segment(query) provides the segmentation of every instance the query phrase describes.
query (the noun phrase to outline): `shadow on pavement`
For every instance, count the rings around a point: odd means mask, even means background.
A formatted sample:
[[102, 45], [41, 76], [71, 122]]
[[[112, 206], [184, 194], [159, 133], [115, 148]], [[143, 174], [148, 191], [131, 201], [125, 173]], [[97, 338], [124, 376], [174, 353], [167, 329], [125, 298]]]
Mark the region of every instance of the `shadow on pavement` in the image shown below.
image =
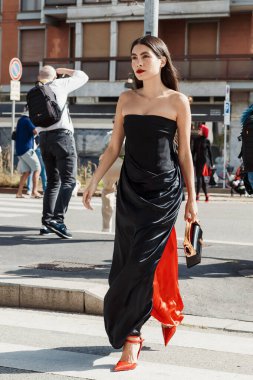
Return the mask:
[[92, 243], [93, 242], [109, 242], [114, 240], [110, 237], [106, 238], [102, 235], [101, 238], [93, 239], [65, 239], [59, 238], [56, 234], [52, 234], [49, 236], [43, 236], [39, 235], [38, 228], [5, 226], [0, 226], [0, 234], [5, 235], [3, 236], [0, 235], [1, 239], [0, 240], [0, 246], [9, 246], [22, 245], [26, 244], [33, 245], [62, 244], [64, 241], [64, 244], [83, 243], [88, 242]]
[[[85, 263], [85, 256], [76, 262], [76, 267], [68, 268], [56, 268], [54, 260], [46, 258], [41, 255], [39, 264], [36, 257], [37, 263], [30, 265], [19, 266], [19, 269], [5, 272], [4, 275], [29, 276], [46, 278], [67, 279], [102, 280], [107, 279], [110, 271], [111, 260], [102, 260], [98, 263], [89, 265]], [[179, 247], [179, 280], [190, 280], [196, 278], [216, 278], [243, 277], [240, 271], [247, 270], [253, 270], [253, 262], [250, 260], [243, 260], [224, 257], [216, 257], [217, 252], [212, 253], [211, 247], [207, 247], [203, 256], [201, 264], [191, 268], [186, 267], [183, 249]], [[0, 241], [0, 247], [9, 246], [28, 245], [35, 246], [57, 246], [69, 244], [74, 247], [78, 243], [94, 243], [94, 248], [96, 243], [110, 243], [114, 240], [110, 237], [98, 236], [95, 240], [94, 238], [78, 239], [72, 239], [70, 240], [58, 238], [55, 234], [48, 237], [38, 235], [38, 228], [31, 228], [7, 226], [0, 226], [0, 232], [2, 235]], [[67, 266], [73, 264], [65, 259], [61, 259]], [[45, 263], [48, 267], [42, 267], [35, 268], [36, 264], [39, 265]], [[94, 252], [95, 262], [97, 262], [96, 252]]]
[[[116, 350], [111, 347], [108, 342], [107, 346], [102, 345], [98, 346], [96, 345], [92, 346], [74, 347], [58, 347], [50, 349], [40, 349], [32, 351], [19, 351], [0, 353], [0, 367], [2, 360], [4, 365], [1, 369], [0, 373], [10, 373], [10, 366], [14, 365], [28, 367], [24, 369], [19, 368], [15, 373], [22, 373], [37, 372], [42, 373], [46, 372], [81, 371], [87, 371], [101, 369], [108, 369], [109, 371], [113, 368], [114, 364], [96, 364], [95, 360], [108, 356], [113, 352], [121, 352], [121, 350]], [[145, 345], [142, 351], [155, 351], [157, 350]], [[75, 354], [81, 353], [87, 355], [84, 357], [73, 357], [70, 353]], [[112, 358], [112, 363], [117, 362], [118, 358]], [[65, 356], [68, 351], [70, 354], [69, 358]], [[58, 360], [55, 360], [55, 355], [59, 355]], [[98, 356], [99, 357], [94, 360], [94, 356]], [[96, 341], [96, 337], [94, 337], [94, 342]], [[29, 370], [29, 366], [33, 368]]]
[[[104, 260], [101, 265], [94, 264], [92, 268], [61, 270], [47, 269], [49, 270], [44, 269], [24, 267], [21, 269], [5, 272], [4, 275], [11, 275], [27, 277], [36, 277], [60, 279], [72, 279], [95, 280], [107, 280], [109, 275], [111, 264], [111, 260]], [[247, 269], [253, 269], [253, 265], [252, 261], [242, 260], [238, 260], [238, 263], [219, 260], [222, 262], [211, 264], [205, 264], [204, 262], [200, 265], [188, 269], [185, 264], [179, 264], [179, 280], [194, 280], [194, 278], [215, 278], [244, 277], [238, 272]], [[79, 263], [80, 267], [86, 264]]]
[[31, 269], [25, 268], [12, 271], [7, 271], [2, 275], [9, 275], [22, 276], [23, 278], [27, 277], [32, 278], [30, 277], [41, 278], [51, 278], [59, 280], [65, 279], [96, 280], [107, 280], [108, 278], [111, 265], [107, 264], [102, 267], [100, 265], [99, 269], [90, 269], [78, 271], [72, 272], [74, 271], [63, 271], [47, 270]]
[[[253, 269], [253, 262], [248, 260], [239, 260], [229, 261], [229, 259], [224, 259], [212, 257], [210, 258], [206, 258], [202, 260], [202, 264], [196, 266], [191, 268], [187, 268], [185, 264], [179, 264], [179, 279], [184, 280], [193, 279], [197, 277], [203, 278], [217, 278], [238, 277], [242, 277], [242, 275], [238, 272], [247, 269]], [[214, 264], [211, 263], [205, 264], [205, 260], [215, 260], [215, 261], [219, 260], [219, 262]]]
[[[96, 346], [92, 347], [59, 347], [51, 349], [43, 349], [0, 353], [0, 367], [2, 361], [4, 366], [1, 369], [1, 374], [10, 373], [10, 367], [16, 366], [18, 369], [17, 373], [35, 373], [33, 372], [44, 373], [74, 371], [74, 372], [87, 371], [102, 369], [106, 369], [109, 371], [113, 368], [113, 364], [96, 364], [95, 361], [101, 357], [100, 351], [102, 350], [107, 353], [101, 355], [106, 356], [115, 350], [108, 346]], [[77, 353], [86, 353], [86, 357], [72, 355]], [[92, 353], [87, 351], [91, 349], [95, 351]], [[23, 369], [19, 367], [27, 367]], [[99, 357], [94, 358], [95, 355]], [[69, 351], [69, 356], [67, 356]]]

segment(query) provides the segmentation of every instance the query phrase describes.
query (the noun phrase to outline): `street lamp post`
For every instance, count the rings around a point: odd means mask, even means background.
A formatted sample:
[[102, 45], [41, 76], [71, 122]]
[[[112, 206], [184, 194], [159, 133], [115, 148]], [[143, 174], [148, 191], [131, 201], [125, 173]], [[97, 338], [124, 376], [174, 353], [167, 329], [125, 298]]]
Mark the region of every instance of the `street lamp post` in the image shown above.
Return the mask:
[[158, 36], [158, 29], [159, 9], [159, 0], [145, 0], [145, 4], [144, 25], [144, 35], [147, 35]]

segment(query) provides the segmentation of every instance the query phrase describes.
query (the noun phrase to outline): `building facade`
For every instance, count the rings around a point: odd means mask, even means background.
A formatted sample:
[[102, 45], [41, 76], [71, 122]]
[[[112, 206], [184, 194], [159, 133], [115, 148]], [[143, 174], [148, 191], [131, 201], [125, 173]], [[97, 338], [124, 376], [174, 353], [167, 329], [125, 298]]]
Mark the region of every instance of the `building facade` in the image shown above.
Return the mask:
[[[131, 72], [129, 54], [130, 43], [136, 38], [143, 35], [144, 23], [144, 1], [111, 0], [1, 0], [0, 35], [1, 68], [0, 73], [0, 99], [7, 102], [10, 88], [9, 65], [10, 59], [16, 56], [20, 58], [23, 64], [23, 75], [21, 81], [23, 95], [35, 81], [40, 66], [46, 64], [82, 69], [89, 75], [90, 79], [87, 85], [73, 94], [71, 103], [77, 114], [85, 116], [89, 115], [96, 118], [112, 118], [118, 96], [125, 88], [127, 80]], [[193, 98], [192, 111], [194, 122], [206, 121], [210, 127], [214, 145], [217, 149], [217, 155], [222, 155], [223, 115], [223, 106], [226, 85], [230, 84], [232, 108], [231, 123], [229, 133], [229, 158], [232, 165], [238, 165], [236, 157], [239, 152], [237, 137], [240, 132], [240, 114], [253, 100], [253, 0], [197, 0], [171, 1], [161, 0], [159, 7], [159, 36], [167, 43], [174, 63], [180, 73], [180, 91]]]

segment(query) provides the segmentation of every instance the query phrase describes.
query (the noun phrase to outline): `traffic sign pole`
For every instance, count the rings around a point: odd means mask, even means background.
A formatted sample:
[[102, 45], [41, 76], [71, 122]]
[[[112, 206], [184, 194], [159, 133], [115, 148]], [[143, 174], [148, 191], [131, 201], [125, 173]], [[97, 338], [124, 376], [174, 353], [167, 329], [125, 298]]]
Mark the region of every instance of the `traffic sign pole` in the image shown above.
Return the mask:
[[[11, 176], [13, 176], [14, 164], [14, 142], [15, 141], [11, 140]], [[12, 121], [11, 134], [12, 134], [15, 128], [15, 100], [13, 100], [12, 103]]]
[[228, 125], [224, 124], [224, 154], [223, 171], [223, 189], [225, 189], [226, 185], [226, 164], [227, 156], [226, 152], [227, 148], [227, 126]]
[[[19, 80], [21, 79], [22, 73], [22, 65], [21, 61], [17, 58], [13, 58], [10, 62], [9, 67], [9, 73], [12, 80], [11, 79], [10, 87], [11, 91], [10, 92], [10, 98], [12, 101], [12, 121], [11, 134], [12, 134], [15, 128], [15, 106], [16, 100], [20, 100], [20, 84]], [[14, 160], [14, 142], [15, 141], [11, 140], [11, 166], [10, 170], [11, 172], [11, 176], [13, 176]]]
[[158, 36], [158, 29], [159, 9], [159, 0], [145, 0], [144, 24], [144, 35], [147, 35]]
[[228, 85], [226, 85], [226, 90], [224, 106], [224, 142], [223, 167], [223, 187], [225, 190], [226, 182], [226, 171], [227, 151], [227, 126], [231, 125], [230, 124], [230, 86]]

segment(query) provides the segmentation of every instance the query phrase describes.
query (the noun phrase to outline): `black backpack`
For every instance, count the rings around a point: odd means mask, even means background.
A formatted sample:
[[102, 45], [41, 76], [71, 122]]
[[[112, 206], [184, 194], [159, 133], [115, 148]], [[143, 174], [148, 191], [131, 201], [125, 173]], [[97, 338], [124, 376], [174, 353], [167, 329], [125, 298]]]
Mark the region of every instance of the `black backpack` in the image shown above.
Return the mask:
[[61, 111], [60, 107], [57, 103], [56, 96], [52, 90], [49, 86], [51, 82], [44, 84], [40, 82], [36, 82], [36, 84], [27, 94], [27, 105], [29, 113], [29, 117], [34, 125], [41, 127], [46, 128], [58, 122], [61, 118], [64, 109], [66, 105], [66, 103]]
[[248, 116], [243, 125], [241, 134], [240, 138], [242, 142], [241, 154], [239, 155], [241, 156], [243, 160], [244, 168], [245, 172], [252, 172], [253, 170], [253, 114], [252, 114]]

